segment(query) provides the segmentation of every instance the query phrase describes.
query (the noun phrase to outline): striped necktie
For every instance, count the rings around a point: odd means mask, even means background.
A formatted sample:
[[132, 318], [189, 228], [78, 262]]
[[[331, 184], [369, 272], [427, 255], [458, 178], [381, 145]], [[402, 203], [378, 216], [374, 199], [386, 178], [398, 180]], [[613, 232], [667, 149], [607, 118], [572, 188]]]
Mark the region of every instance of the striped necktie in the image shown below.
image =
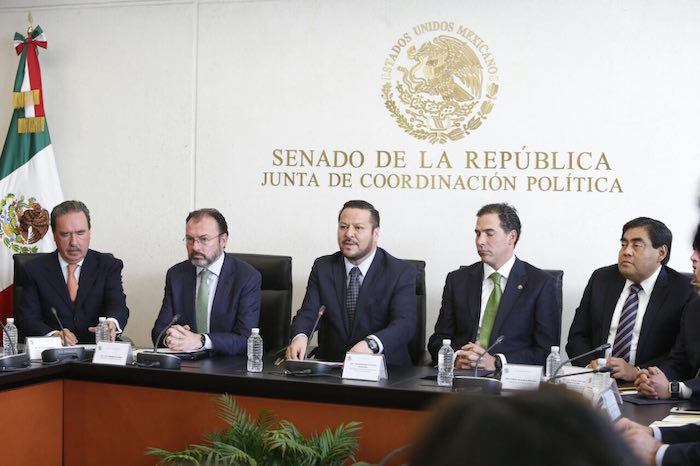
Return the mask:
[[359, 277], [361, 273], [359, 267], [353, 267], [350, 272], [349, 277], [349, 281], [346, 294], [346, 309], [348, 316], [350, 327], [352, 330], [360, 287]]
[[612, 356], [621, 358], [628, 362], [630, 360], [631, 346], [636, 320], [639, 300], [637, 295], [642, 289], [640, 285], [635, 283], [631, 285], [629, 294], [625, 302], [621, 313], [613, 346]]

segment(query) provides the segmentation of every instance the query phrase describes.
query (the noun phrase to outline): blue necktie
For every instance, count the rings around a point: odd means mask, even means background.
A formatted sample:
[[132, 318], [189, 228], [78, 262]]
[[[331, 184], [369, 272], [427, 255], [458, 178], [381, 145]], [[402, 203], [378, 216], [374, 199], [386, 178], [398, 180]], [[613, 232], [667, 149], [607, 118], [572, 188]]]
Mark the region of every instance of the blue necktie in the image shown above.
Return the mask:
[[640, 285], [636, 283], [630, 286], [630, 292], [624, 304], [620, 317], [612, 352], [612, 356], [622, 358], [628, 363], [630, 359], [631, 345], [637, 314], [639, 300], [638, 299], [638, 294], [642, 289]]
[[360, 286], [360, 280], [359, 282], [360, 271], [358, 267], [353, 267], [350, 272], [350, 278], [347, 289], [346, 296], [346, 310], [348, 315], [350, 327], [351, 329], [353, 326]]

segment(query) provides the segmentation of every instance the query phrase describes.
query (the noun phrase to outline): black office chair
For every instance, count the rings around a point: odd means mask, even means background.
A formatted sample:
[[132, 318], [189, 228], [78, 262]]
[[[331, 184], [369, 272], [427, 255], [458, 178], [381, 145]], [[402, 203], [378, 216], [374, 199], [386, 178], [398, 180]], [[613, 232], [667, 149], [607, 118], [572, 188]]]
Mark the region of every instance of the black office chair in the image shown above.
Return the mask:
[[[49, 253], [18, 253], [13, 255], [14, 267], [13, 296], [13, 313], [15, 320], [18, 324], [18, 329], [22, 328], [22, 317], [19, 308], [24, 290], [26, 279], [24, 268], [27, 263]], [[23, 337], [20, 330], [19, 338], [23, 340]]]
[[249, 264], [259, 271], [262, 276], [261, 299], [261, 306], [259, 323], [260, 333], [263, 339], [266, 354], [272, 354], [287, 346], [289, 340], [292, 300], [292, 258], [288, 256], [267, 255], [240, 253], [231, 253], [232, 256]]
[[561, 323], [562, 319], [563, 299], [563, 294], [562, 290], [563, 284], [563, 270], [556, 270], [542, 269], [551, 275], [555, 279], [556, 295], [556, 300], [559, 313], [559, 321], [558, 326], [559, 330], [559, 334], [557, 337], [557, 341], [561, 341]]
[[404, 260], [416, 268], [417, 272], [416, 277], [416, 306], [417, 316], [416, 331], [413, 337], [409, 343], [409, 352], [414, 366], [425, 365], [430, 361], [426, 349], [425, 335], [426, 331], [426, 306], [425, 261], [417, 260]]

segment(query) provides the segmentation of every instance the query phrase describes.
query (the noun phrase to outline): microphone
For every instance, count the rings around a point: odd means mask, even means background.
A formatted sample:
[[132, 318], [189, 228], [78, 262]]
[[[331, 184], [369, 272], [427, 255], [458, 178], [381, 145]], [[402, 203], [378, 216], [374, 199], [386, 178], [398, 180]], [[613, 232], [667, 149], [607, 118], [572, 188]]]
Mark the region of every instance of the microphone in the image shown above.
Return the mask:
[[557, 369], [547, 381], [550, 382], [554, 380], [560, 371], [563, 366], [571, 362], [582, 358], [585, 356], [593, 354], [597, 352], [606, 350], [611, 347], [611, 343], [605, 343], [589, 351], [568, 359], [561, 363]]
[[157, 336], [154, 343], [153, 352], [140, 352], [137, 356], [137, 364], [141, 366], [148, 367], [179, 370], [181, 367], [181, 360], [172, 354], [162, 353], [158, 353], [158, 343], [169, 328], [179, 321], [180, 315], [176, 314]]
[[474, 376], [454, 376], [453, 381], [453, 390], [459, 392], [470, 392], [490, 394], [500, 394], [502, 385], [501, 381], [493, 378], [482, 377], [478, 377], [478, 366], [484, 356], [503, 341], [505, 336], [501, 335], [480, 355], [475, 364], [474, 372]]
[[608, 373], [613, 371], [612, 366], [604, 366], [597, 368], [574, 373], [564, 374], [551, 377], [548, 381], [549, 383], [554, 379], [558, 379], [568, 377], [580, 375], [592, 374], [597, 373]]
[[54, 315], [55, 319], [58, 323], [61, 330], [61, 336], [62, 346], [66, 346], [65, 341], [65, 337], [64, 328], [61, 321], [58, 316], [56, 309], [52, 305], [51, 310], [52, 314]]
[[474, 373], [474, 377], [478, 377], [478, 368], [479, 364], [485, 355], [489, 353], [493, 348], [501, 343], [504, 339], [504, 335], [502, 335], [497, 338], [495, 342], [486, 349], [486, 351], [480, 355], [475, 364]]
[[0, 370], [2, 371], [20, 369], [29, 366], [29, 355], [26, 353], [18, 353], [16, 345], [12, 340], [4, 324], [0, 320], [0, 325], [4, 334], [7, 338], [11, 346], [12, 354], [10, 355], [0, 357]]
[[66, 346], [64, 328], [55, 308], [53, 305], [50, 309], [61, 330], [60, 335], [62, 346], [61, 348], [52, 348], [42, 351], [41, 355], [43, 363], [54, 363], [66, 360], [83, 360], [90, 357], [88, 351], [86, 351], [84, 347], [70, 346]]
[[307, 346], [305, 352], [304, 356], [304, 360], [308, 357], [309, 347], [308, 343], [311, 339], [314, 333], [321, 318], [325, 311], [325, 305], [321, 305], [318, 312], [317, 318], [311, 331], [308, 336]]

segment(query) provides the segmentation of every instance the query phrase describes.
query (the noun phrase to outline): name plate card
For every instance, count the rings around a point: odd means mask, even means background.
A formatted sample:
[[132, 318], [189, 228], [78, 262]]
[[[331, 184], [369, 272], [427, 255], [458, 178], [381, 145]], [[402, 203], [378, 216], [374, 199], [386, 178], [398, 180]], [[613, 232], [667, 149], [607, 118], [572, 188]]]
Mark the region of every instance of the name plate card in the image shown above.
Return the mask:
[[127, 342], [104, 342], [96, 344], [95, 351], [92, 362], [98, 364], [119, 365], [123, 366], [132, 361], [132, 351], [131, 344]]
[[349, 379], [371, 381], [376, 381], [387, 378], [387, 372], [385, 360], [383, 355], [356, 353], [347, 352], [344, 362], [342, 377], [344, 379]]
[[41, 353], [47, 349], [62, 348], [62, 341], [60, 337], [56, 336], [51, 336], [49, 337], [26, 337], [25, 350], [29, 355], [29, 360], [41, 360], [42, 358]]
[[[564, 384], [566, 388], [580, 393], [585, 396], [588, 391], [589, 391], [592, 384], [593, 377], [593, 373], [585, 373], [587, 374], [574, 375], [557, 379], [557, 384]], [[586, 371], [587, 369], [580, 367], [567, 365], [561, 368], [559, 375], [573, 374]]]
[[[619, 392], [616, 397], [615, 390], [611, 387], [604, 391], [601, 395], [599, 402], [601, 408], [608, 416], [612, 423], [621, 417], [621, 411], [619, 407], [617, 399], [619, 396]], [[616, 387], [615, 383], [611, 384]]]
[[517, 364], [507, 364], [503, 366], [501, 375], [502, 389], [507, 390], [538, 390], [542, 377], [542, 366]]

